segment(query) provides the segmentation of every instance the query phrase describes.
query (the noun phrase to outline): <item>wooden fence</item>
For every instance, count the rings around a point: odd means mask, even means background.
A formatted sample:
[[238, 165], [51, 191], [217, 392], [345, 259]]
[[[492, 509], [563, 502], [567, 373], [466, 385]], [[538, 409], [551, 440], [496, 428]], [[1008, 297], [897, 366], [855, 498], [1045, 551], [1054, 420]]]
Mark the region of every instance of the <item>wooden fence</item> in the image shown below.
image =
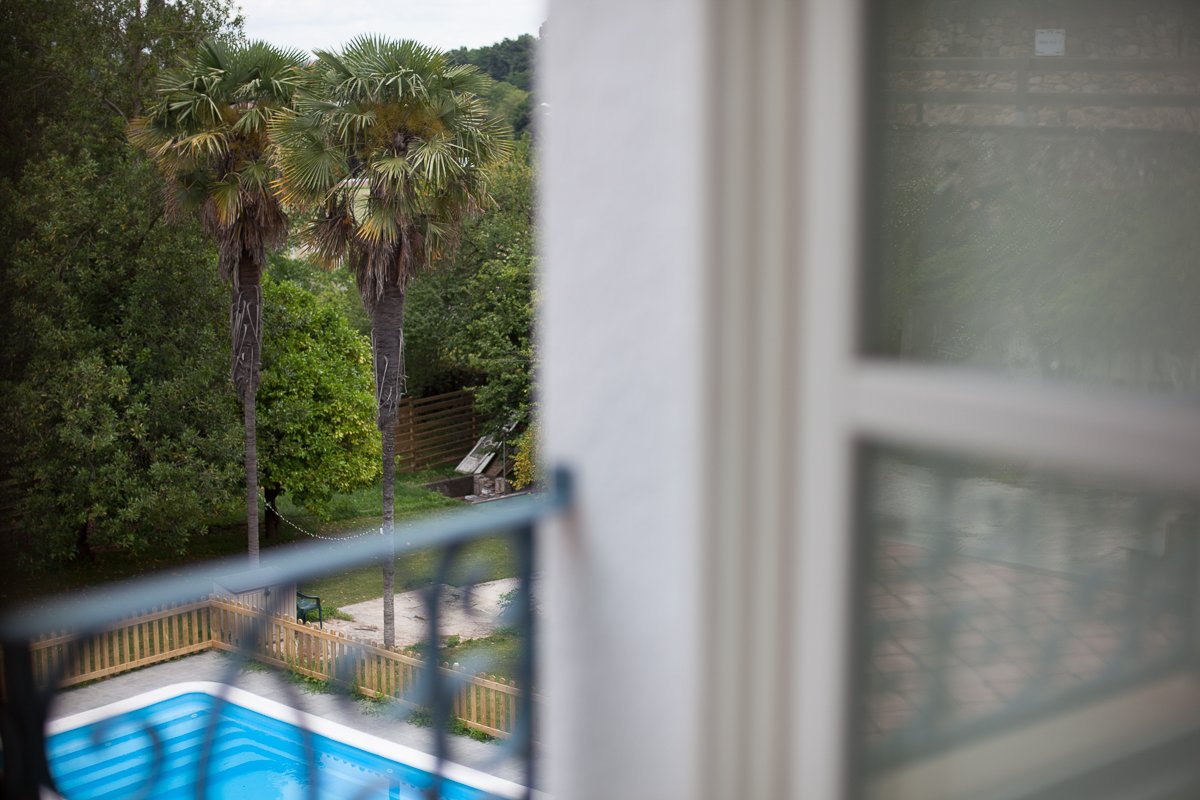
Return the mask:
[[[415, 708], [425, 663], [419, 658], [309, 626], [284, 616], [271, 616], [256, 607], [225, 598], [213, 597], [195, 603], [158, 609], [120, 622], [105, 633], [84, 638], [68, 633], [56, 633], [34, 641], [31, 645], [35, 678], [44, 684], [59, 674], [59, 686], [70, 686], [211, 649], [231, 652], [248, 650], [255, 659], [306, 676], [345, 683], [364, 696], [393, 699]], [[469, 676], [444, 665], [440, 667], [446, 680], [461, 684], [452, 701], [452, 713], [469, 728], [497, 737], [507, 737], [514, 729], [519, 691], [514, 684], [489, 675]]]
[[[246, 645], [245, 636], [257, 634], [258, 640], [251, 645], [256, 659], [314, 678], [348, 683], [362, 695], [375, 698], [392, 698], [411, 707], [416, 705], [410, 698], [419, 696], [425, 661], [398, 651], [351, 639], [335, 632], [322, 630], [284, 617], [268, 617], [252, 607], [232, 601], [213, 599], [212, 604], [213, 648], [235, 652]], [[519, 691], [514, 684], [491, 676], [467, 676], [443, 664], [442, 669], [445, 680], [463, 683], [452, 700], [452, 713], [468, 727], [498, 737], [507, 736], [513, 729]]]
[[185, 605], [160, 608], [121, 622], [105, 633], [84, 638], [65, 632], [50, 635], [32, 642], [33, 674], [38, 681], [46, 683], [55, 675], [59, 676], [59, 686], [69, 686], [113, 675], [210, 649], [212, 639], [211, 635], [209, 601], [205, 600]]
[[467, 391], [457, 391], [419, 399], [402, 399], [398, 412], [396, 440], [401, 469], [413, 471], [449, 463], [456, 463], [468, 454], [478, 438], [477, 425], [472, 394]]

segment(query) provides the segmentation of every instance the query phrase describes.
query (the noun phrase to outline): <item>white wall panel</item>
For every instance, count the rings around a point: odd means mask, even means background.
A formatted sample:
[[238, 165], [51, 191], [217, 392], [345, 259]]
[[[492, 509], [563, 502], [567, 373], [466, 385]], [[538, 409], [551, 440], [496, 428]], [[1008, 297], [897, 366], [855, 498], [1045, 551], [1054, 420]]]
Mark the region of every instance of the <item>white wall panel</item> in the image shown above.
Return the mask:
[[543, 125], [541, 383], [545, 460], [573, 468], [578, 487], [576, 514], [544, 535], [545, 554], [543, 679], [549, 712], [543, 735], [549, 790], [559, 798], [683, 798], [697, 795], [697, 749], [703, 712], [696, 706], [701, 598], [699, 538], [701, 497], [715, 488], [705, 485], [701, 400], [703, 353], [704, 186], [702, 97], [704, 10], [697, 2], [618, 0], [602, 3], [556, 4], [551, 10], [540, 73], [549, 115]]

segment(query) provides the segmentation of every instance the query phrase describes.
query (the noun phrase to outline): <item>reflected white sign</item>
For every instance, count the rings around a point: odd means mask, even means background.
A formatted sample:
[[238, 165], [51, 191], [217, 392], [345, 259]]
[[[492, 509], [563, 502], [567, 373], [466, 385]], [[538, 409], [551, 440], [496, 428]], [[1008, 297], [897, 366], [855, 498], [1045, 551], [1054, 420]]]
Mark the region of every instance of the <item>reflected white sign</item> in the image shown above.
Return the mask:
[[1035, 43], [1034, 56], [1065, 56], [1065, 41], [1066, 33], [1065, 29], [1036, 29], [1035, 34]]

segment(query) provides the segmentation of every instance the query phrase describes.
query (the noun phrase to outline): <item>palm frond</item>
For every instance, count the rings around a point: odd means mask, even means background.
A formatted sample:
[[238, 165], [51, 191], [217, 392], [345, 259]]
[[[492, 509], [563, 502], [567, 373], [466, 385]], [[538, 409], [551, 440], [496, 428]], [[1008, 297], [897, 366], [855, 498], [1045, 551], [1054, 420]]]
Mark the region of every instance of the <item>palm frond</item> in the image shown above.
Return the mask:
[[345, 259], [351, 250], [356, 225], [346, 209], [345, 203], [337, 199], [333, 199], [322, 208], [301, 230], [301, 235], [323, 263], [328, 266], [333, 266]]
[[215, 211], [218, 224], [223, 227], [231, 225], [242, 209], [242, 196], [240, 183], [236, 175], [230, 175], [223, 180], [213, 183], [209, 190], [209, 197]]
[[274, 183], [285, 199], [307, 197], [307, 202], [324, 204], [320, 219], [305, 227], [303, 234], [313, 250], [352, 266], [366, 299], [385, 284], [417, 271], [452, 241], [464, 216], [487, 201], [487, 172], [512, 151], [511, 131], [491, 115], [479, 94], [489, 89], [491, 80], [473, 66], [451, 64], [444, 53], [416, 42], [365, 34], [353, 40], [339, 52], [317, 52], [317, 67], [308, 73], [310, 82], [297, 92], [294, 110], [282, 112], [268, 124], [283, 175]]
[[262, 133], [266, 128], [267, 123], [271, 115], [272, 109], [268, 106], [252, 106], [243, 110], [231, 127], [234, 132], [247, 136]]
[[341, 139], [352, 139], [372, 126], [376, 120], [376, 110], [372, 108], [364, 108], [357, 105], [352, 105], [338, 110], [334, 116], [336, 120], [337, 134]]
[[422, 172], [424, 180], [431, 186], [439, 187], [461, 174], [466, 168], [463, 148], [445, 137], [437, 137], [419, 142], [413, 151], [412, 159], [414, 167]]
[[213, 157], [218, 157], [226, 153], [228, 149], [228, 142], [225, 134], [221, 131], [211, 130], [197, 132], [188, 136], [184, 136], [178, 139], [178, 147], [194, 158]]
[[400, 182], [411, 178], [416, 167], [409, 159], [403, 156], [384, 155], [373, 161], [370, 166], [371, 170], [388, 182]]
[[270, 194], [272, 190], [273, 171], [266, 159], [260, 159], [247, 163], [236, 175], [243, 192], [249, 192], [257, 195]]
[[221, 40], [213, 39], [204, 40], [199, 46], [192, 67], [197, 72], [222, 72], [226, 69], [230, 55], [229, 46]]
[[297, 51], [281, 50], [263, 42], [240, 44], [211, 41], [202, 43], [192, 58], [161, 74], [156, 86], [156, 99], [148, 105], [147, 114], [129, 125], [127, 135], [132, 144], [144, 150], [170, 180], [170, 206], [200, 208], [204, 229], [217, 239], [222, 273], [227, 275], [242, 253], [249, 252], [257, 259], [265, 259], [265, 248], [279, 244], [287, 231], [287, 219], [274, 188], [276, 177], [270, 156], [274, 150], [267, 137], [275, 116], [288, 107], [310, 78], [305, 71], [307, 58]]
[[280, 157], [282, 174], [278, 185], [285, 189], [290, 204], [305, 205], [324, 196], [344, 177], [346, 170], [341, 153], [335, 148], [316, 143], [313, 147], [301, 150], [292, 150]]
[[365, 242], [372, 245], [396, 241], [401, 230], [400, 221], [387, 205], [369, 201], [365, 206], [365, 213], [361, 216], [356, 215], [357, 228], [356, 235]]
[[494, 82], [487, 74], [482, 72], [473, 64], [453, 65], [447, 69], [442, 76], [441, 82], [443, 90], [463, 94], [472, 94], [482, 96], [489, 90]]

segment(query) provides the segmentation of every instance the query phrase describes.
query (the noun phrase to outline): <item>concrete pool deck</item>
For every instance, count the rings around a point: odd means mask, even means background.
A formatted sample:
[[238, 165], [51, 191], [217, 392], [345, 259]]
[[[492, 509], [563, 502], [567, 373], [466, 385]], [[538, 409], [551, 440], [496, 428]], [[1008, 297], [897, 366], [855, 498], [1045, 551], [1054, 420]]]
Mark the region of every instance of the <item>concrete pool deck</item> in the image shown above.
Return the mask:
[[[290, 679], [280, 671], [255, 665], [247, 669], [230, 655], [210, 651], [109, 678], [82, 687], [66, 689], [57, 694], [49, 715], [51, 720], [89, 710], [166, 686], [187, 681], [212, 681], [232, 684], [240, 689], [383, 739], [428, 753], [433, 753], [432, 731], [397, 718], [398, 706], [356, 700], [345, 695], [315, 691]], [[449, 740], [449, 760], [494, 776], [519, 783], [525, 780], [521, 763], [505, 753], [502, 743], [479, 742], [462, 736], [450, 735]]]
[[[465, 640], [489, 636], [502, 622], [502, 600], [506, 594], [518, 588], [519, 582], [515, 577], [478, 584], [468, 589], [451, 586], [442, 587], [439, 608], [439, 630], [442, 636], [456, 635]], [[428, 636], [428, 609], [424, 589], [395, 594], [395, 641], [398, 646], [416, 645]], [[383, 612], [382, 596], [370, 600], [341, 607], [342, 611], [352, 616], [353, 620], [327, 619], [323, 626], [360, 641], [382, 644]]]

